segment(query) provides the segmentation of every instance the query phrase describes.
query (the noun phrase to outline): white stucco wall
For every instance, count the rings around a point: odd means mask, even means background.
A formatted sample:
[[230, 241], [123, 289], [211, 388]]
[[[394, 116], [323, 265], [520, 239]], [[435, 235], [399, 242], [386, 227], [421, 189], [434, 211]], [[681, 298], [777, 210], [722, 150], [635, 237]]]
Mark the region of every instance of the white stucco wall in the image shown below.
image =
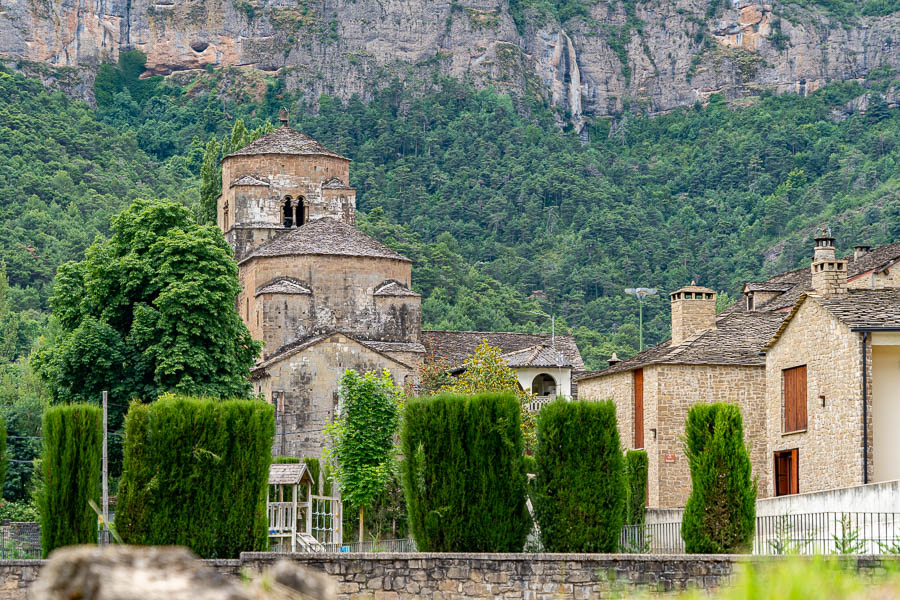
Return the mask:
[[873, 478], [875, 482], [900, 479], [900, 410], [900, 345], [880, 345], [877, 337], [873, 336], [872, 357], [872, 422], [874, 427], [873, 438]]
[[556, 395], [571, 398], [571, 369], [567, 368], [559, 369], [516, 368], [515, 370], [520, 384], [524, 390], [531, 391], [533, 381], [539, 374], [546, 374], [551, 376], [556, 382], [557, 386]]

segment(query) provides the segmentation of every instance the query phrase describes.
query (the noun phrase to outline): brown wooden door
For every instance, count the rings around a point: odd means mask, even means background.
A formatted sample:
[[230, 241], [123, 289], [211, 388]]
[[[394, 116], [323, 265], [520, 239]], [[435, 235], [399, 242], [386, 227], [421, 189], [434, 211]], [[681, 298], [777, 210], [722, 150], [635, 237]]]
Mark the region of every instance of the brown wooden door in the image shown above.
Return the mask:
[[780, 496], [799, 493], [799, 480], [798, 449], [792, 449], [774, 453], [775, 479], [775, 495]]
[[633, 373], [634, 397], [634, 449], [640, 449], [644, 448], [644, 420], [643, 397], [643, 369], [636, 369]]
[[807, 370], [806, 365], [783, 370], [784, 398], [784, 432], [790, 432], [803, 430], [807, 428]]

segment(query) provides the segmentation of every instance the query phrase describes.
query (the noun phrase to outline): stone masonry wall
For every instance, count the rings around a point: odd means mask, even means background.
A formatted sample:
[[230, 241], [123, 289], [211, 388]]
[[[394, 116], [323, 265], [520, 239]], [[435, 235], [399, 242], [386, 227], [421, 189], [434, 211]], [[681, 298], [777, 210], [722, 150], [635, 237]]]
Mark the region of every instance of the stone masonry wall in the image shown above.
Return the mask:
[[[765, 371], [764, 367], [744, 366], [659, 364], [643, 368], [644, 448], [648, 453], [648, 480], [649, 506], [655, 508], [670, 508], [683, 507], [690, 492], [690, 474], [681, 445], [688, 409], [696, 403], [730, 402], [740, 405], [745, 427], [745, 440], [750, 447], [754, 474], [764, 475], [766, 462]], [[580, 381], [580, 399], [596, 400], [612, 398], [616, 404], [620, 436], [623, 446], [634, 449], [633, 420], [634, 403], [633, 392], [633, 371], [627, 371]]]
[[688, 339], [699, 333], [715, 326], [715, 307], [716, 303], [715, 294], [710, 294], [712, 298], [694, 299], [679, 299], [671, 301], [671, 314], [672, 332], [671, 343], [673, 347], [679, 345]]
[[[749, 448], [754, 475], [763, 476], [766, 462], [765, 424], [765, 371], [764, 367], [720, 365], [655, 365], [645, 369], [645, 406], [656, 406], [657, 434], [656, 451], [659, 487], [658, 504], [652, 504], [653, 495], [651, 490], [651, 505], [663, 508], [684, 507], [690, 492], [691, 483], [689, 470], [680, 439], [684, 434], [688, 409], [695, 404], [721, 402], [738, 404], [743, 418], [745, 442]], [[655, 372], [655, 388], [647, 388], [647, 374], [651, 370]], [[656, 402], [647, 402], [648, 393], [655, 395]]]
[[[767, 382], [766, 408], [768, 440], [766, 474], [759, 483], [768, 496], [774, 495], [773, 452], [798, 448], [799, 493], [804, 493], [857, 485], [862, 483], [862, 395], [860, 334], [851, 332], [847, 327], [829, 314], [813, 297], [809, 297], [801, 306], [781, 336], [767, 354], [766, 374]], [[807, 366], [807, 430], [783, 434], [783, 370], [802, 365]], [[820, 396], [826, 397], [824, 408]], [[870, 468], [872, 463], [870, 438]]]

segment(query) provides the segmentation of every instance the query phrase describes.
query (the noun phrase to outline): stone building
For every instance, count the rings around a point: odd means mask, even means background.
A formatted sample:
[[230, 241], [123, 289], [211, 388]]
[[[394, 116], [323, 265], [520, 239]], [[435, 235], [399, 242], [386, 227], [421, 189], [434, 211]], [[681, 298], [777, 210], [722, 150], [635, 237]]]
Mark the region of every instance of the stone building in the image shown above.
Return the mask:
[[569, 335], [528, 334], [522, 333], [465, 331], [423, 331], [423, 343], [426, 349], [427, 360], [438, 360], [446, 362], [450, 370], [459, 371], [467, 357], [471, 355], [477, 346], [484, 342], [500, 349], [507, 364], [516, 374], [522, 389], [532, 392], [535, 396], [532, 409], [536, 409], [559, 396], [572, 399], [577, 397], [577, 387], [574, 382], [574, 377], [585, 371], [585, 366], [573, 336]]
[[[888, 367], [896, 365], [893, 326], [900, 330], [900, 278], [894, 265], [900, 260], [900, 242], [874, 250], [859, 245], [848, 259], [835, 259], [833, 239], [824, 234], [816, 239], [811, 267], [783, 273], [762, 282], [748, 282], [743, 289], [744, 298], [716, 316], [714, 291], [693, 285], [672, 292], [672, 339], [624, 361], [611, 361], [609, 368], [576, 377], [581, 399], [614, 399], [623, 446], [647, 449], [649, 461], [649, 507], [683, 507], [690, 492], [690, 478], [681, 443], [688, 408], [697, 403], [732, 402], [741, 407], [754, 474], [760, 476], [759, 496], [819, 490], [900, 476], [889, 469], [886, 457], [894, 450], [890, 438], [876, 433], [900, 425], [900, 411], [892, 412], [900, 382]], [[863, 363], [868, 370], [865, 433], [863, 425]], [[785, 389], [791, 396], [790, 428], [785, 429]], [[795, 424], [808, 416], [799, 407], [809, 407], [810, 427]], [[864, 337], [867, 355], [861, 353]], [[872, 458], [880, 451], [882, 462]], [[786, 480], [785, 469], [795, 478]], [[783, 482], [776, 490], [776, 478]]]
[[218, 223], [235, 252], [242, 290], [237, 299], [237, 310], [255, 338], [265, 342], [260, 361], [251, 373], [255, 391], [276, 405], [276, 455], [319, 456], [324, 446], [323, 426], [333, 417], [338, 401], [339, 380], [345, 369], [389, 371], [396, 383], [411, 385], [423, 360], [420, 296], [411, 290], [411, 261], [354, 228], [356, 193], [349, 185], [349, 160], [287, 126], [286, 115], [280, 127], [222, 160], [223, 190], [218, 202]]

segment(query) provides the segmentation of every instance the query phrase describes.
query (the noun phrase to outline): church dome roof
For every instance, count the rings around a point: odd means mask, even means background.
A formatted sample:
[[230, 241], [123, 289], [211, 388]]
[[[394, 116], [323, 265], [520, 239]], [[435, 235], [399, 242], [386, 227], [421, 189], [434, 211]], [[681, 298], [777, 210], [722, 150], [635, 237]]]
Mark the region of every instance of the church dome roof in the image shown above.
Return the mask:
[[384, 258], [407, 262], [412, 261], [349, 225], [332, 218], [320, 218], [309, 222], [260, 246], [239, 262], [243, 264], [255, 258], [300, 255], [334, 255]]
[[246, 156], [268, 154], [308, 155], [327, 156], [346, 160], [350, 160], [331, 150], [312, 138], [285, 125], [266, 134], [237, 151], [226, 156], [225, 158], [236, 156]]

